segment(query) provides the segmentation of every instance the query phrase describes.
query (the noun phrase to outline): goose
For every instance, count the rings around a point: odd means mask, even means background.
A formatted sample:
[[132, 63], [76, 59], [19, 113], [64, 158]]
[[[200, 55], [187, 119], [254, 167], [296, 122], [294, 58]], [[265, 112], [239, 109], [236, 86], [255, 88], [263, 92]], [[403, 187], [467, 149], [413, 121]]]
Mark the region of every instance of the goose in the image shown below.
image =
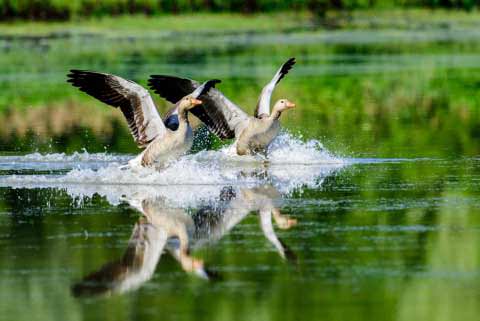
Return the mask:
[[[270, 104], [271, 96], [276, 86], [295, 64], [295, 58], [290, 58], [280, 67], [272, 79], [262, 90], [253, 116], [249, 115], [225, 96], [218, 90], [214, 88], [208, 92], [204, 91], [199, 97], [203, 103], [194, 107], [189, 111], [201, 120], [207, 127], [211, 131], [221, 139], [235, 139], [232, 149], [239, 155], [251, 155], [259, 153], [265, 153], [269, 145], [278, 134], [280, 129], [279, 118], [284, 111], [294, 108], [296, 104], [286, 99], [281, 99], [276, 102], [270, 113]], [[151, 75], [148, 84], [153, 91], [170, 102], [176, 101], [190, 92], [201, 86], [199, 82], [191, 79], [165, 75]]]
[[187, 115], [188, 111], [197, 106], [201, 105], [202, 101], [197, 98], [219, 83], [218, 79], [209, 80], [198, 86], [175, 101], [175, 106], [167, 114], [163, 122], [150, 94], [144, 87], [132, 81], [111, 74], [82, 70], [71, 69], [67, 81], [84, 92], [109, 105], [120, 109], [125, 117], [132, 135], [138, 147], [145, 149], [138, 156], [129, 161], [126, 167], [135, 168], [142, 167], [161, 166], [175, 159], [184, 154], [191, 148], [193, 141], [192, 129], [189, 123]]

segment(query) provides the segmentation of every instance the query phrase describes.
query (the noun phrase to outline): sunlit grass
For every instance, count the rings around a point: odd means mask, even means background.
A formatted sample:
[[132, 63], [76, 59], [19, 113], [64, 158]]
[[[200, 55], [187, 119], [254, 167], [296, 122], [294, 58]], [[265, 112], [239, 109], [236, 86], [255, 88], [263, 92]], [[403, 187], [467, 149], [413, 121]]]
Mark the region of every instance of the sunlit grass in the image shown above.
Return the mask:
[[25, 34], [32, 35], [39, 35], [51, 33], [80, 32], [96, 32], [112, 34], [127, 34], [160, 33], [170, 31], [215, 31], [220, 32], [231, 31], [235, 32], [246, 31], [266, 31], [271, 30], [276, 31], [309, 25], [311, 18], [311, 14], [307, 12], [285, 12], [281, 13], [244, 15], [232, 13], [206, 13], [151, 16], [138, 15], [80, 19], [66, 22], [47, 22], [17, 21], [6, 23], [0, 23], [0, 34], [20, 35]]
[[251, 31], [259, 32], [288, 30], [294, 28], [301, 28], [322, 27], [324, 22], [334, 28], [360, 28], [364, 29], [393, 27], [405, 29], [420, 28], [439, 28], [448, 29], [453, 27], [480, 26], [480, 13], [473, 11], [468, 12], [464, 11], [435, 9], [388, 9], [344, 11], [328, 11], [325, 21], [316, 20], [312, 13], [305, 11], [245, 14], [235, 13], [191, 13], [172, 15], [160, 15], [156, 16], [134, 15], [81, 18], [63, 22], [21, 21], [0, 22], [0, 35], [40, 35], [69, 32], [132, 35], [167, 32], [171, 31], [194, 32], [202, 31], [221, 32], [228, 31], [232, 32]]

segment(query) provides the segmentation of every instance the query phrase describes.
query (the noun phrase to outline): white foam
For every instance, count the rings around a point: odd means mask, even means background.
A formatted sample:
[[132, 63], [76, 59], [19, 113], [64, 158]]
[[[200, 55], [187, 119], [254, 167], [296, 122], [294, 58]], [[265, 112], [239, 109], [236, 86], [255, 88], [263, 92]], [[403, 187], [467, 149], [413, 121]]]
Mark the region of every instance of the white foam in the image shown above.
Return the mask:
[[218, 161], [235, 165], [242, 164], [250, 164], [252, 165], [264, 163], [266, 161], [271, 164], [296, 165], [344, 165], [348, 162], [345, 159], [335, 156], [327, 150], [324, 147], [319, 141], [312, 139], [305, 142], [289, 133], [283, 130], [273, 141], [269, 147], [267, 159], [261, 156], [242, 156], [236, 155], [235, 149], [233, 145], [228, 146], [216, 151], [202, 151], [194, 155], [194, 158], [200, 161]]
[[274, 164], [300, 164], [305, 165], [338, 164], [345, 164], [345, 161], [341, 158], [335, 156], [325, 149], [321, 142], [313, 139], [304, 142], [300, 139], [287, 132], [283, 132], [277, 136], [269, 147], [268, 156], [269, 154], [269, 160]]
[[[133, 156], [101, 154], [76, 153], [72, 155], [58, 154], [41, 155], [37, 153], [23, 156], [9, 156], [12, 160], [16, 157], [34, 164], [42, 164], [43, 169], [52, 168], [52, 163], [72, 163], [76, 165], [65, 175], [52, 174], [46, 175], [8, 175], [0, 176], [0, 186], [9, 187], [52, 187], [63, 188], [74, 198], [90, 197], [96, 194], [103, 195], [111, 204], [118, 204], [123, 198], [148, 197], [162, 197], [175, 204], [185, 206], [218, 198], [221, 190], [226, 186], [236, 189], [266, 184], [271, 184], [282, 193], [290, 193], [303, 187], [318, 188], [326, 177], [345, 165], [345, 161], [330, 154], [318, 141], [312, 140], [304, 142], [287, 133], [281, 133], [269, 148], [268, 164], [261, 156], [242, 156], [232, 155], [229, 147], [214, 151], [204, 151], [182, 157], [162, 170], [156, 170], [148, 168], [132, 169], [119, 169], [119, 165], [127, 161]], [[0, 161], [5, 163], [6, 157], [1, 157]]]
[[102, 153], [89, 153], [85, 150], [81, 152], [74, 152], [73, 154], [69, 155], [62, 153], [42, 154], [37, 152], [25, 155], [17, 156], [4, 156], [0, 157], [0, 160], [3, 162], [9, 161], [14, 162], [121, 162], [132, 157], [128, 155], [121, 155]]
[[139, 202], [144, 199], [163, 199], [165, 205], [172, 207], [196, 207], [202, 204], [206, 204], [217, 201], [223, 187], [222, 185], [184, 185], [168, 186], [128, 185], [80, 185], [61, 185], [61, 188], [65, 190], [71, 197], [77, 201], [76, 204], [81, 205], [84, 200], [91, 199], [95, 194], [105, 198], [111, 205], [117, 205], [125, 201], [132, 203], [136, 200]]
[[97, 168], [108, 163], [116, 163], [120, 164], [126, 162], [133, 157], [130, 155], [122, 155], [102, 153], [89, 153], [86, 151], [81, 152], [75, 152], [70, 155], [63, 153], [55, 153], [49, 154], [33, 153], [25, 155], [5, 156], [0, 156], [0, 170], [21, 170], [25, 169], [44, 170], [56, 170], [78, 168]]

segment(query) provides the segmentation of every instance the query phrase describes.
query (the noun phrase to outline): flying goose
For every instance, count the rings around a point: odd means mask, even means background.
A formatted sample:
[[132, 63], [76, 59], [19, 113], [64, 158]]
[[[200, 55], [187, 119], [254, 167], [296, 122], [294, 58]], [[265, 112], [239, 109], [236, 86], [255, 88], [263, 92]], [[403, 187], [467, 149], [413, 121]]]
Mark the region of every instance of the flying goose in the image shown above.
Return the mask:
[[[274, 105], [270, 114], [270, 101], [273, 90], [280, 81], [289, 71], [295, 63], [295, 58], [290, 58], [281, 66], [272, 79], [263, 89], [260, 95], [254, 116], [250, 116], [216, 89], [204, 92], [199, 97], [203, 103], [194, 107], [189, 111], [201, 120], [208, 128], [212, 132], [222, 139], [235, 138], [234, 147], [238, 155], [250, 155], [259, 152], [264, 152], [273, 139], [277, 136], [280, 128], [279, 118], [283, 111], [294, 108], [295, 104], [286, 99], [280, 99]], [[201, 86], [196, 80], [165, 75], [151, 75], [148, 84], [152, 90], [170, 102], [174, 102]]]
[[119, 107], [126, 119], [133, 138], [139, 147], [145, 150], [127, 164], [131, 167], [161, 165], [180, 156], [185, 153], [191, 148], [193, 141], [192, 129], [189, 124], [187, 114], [194, 107], [203, 103], [197, 98], [221, 81], [216, 79], [207, 81], [175, 100], [175, 105], [163, 122], [150, 95], [146, 89], [134, 82], [111, 74], [80, 70], [70, 70], [67, 81], [84, 92], [113, 107]]

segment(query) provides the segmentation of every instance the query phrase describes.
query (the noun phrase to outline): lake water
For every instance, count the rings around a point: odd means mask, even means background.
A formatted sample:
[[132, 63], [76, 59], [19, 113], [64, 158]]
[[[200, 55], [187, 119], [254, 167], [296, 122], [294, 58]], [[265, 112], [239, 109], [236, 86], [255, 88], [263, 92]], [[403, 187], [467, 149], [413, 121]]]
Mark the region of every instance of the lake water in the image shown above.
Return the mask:
[[117, 167], [126, 158], [102, 154], [82, 154], [74, 157], [30, 155], [27, 161], [2, 157], [0, 230], [2, 257], [0, 264], [0, 309], [5, 319], [26, 320], [132, 319], [171, 320], [219, 319], [286, 320], [337, 319], [370, 320], [375, 319], [474, 320], [478, 314], [479, 285], [480, 197], [480, 160], [469, 158], [455, 160], [433, 159], [340, 159], [323, 156], [324, 165], [282, 164], [281, 157], [268, 166], [255, 162], [212, 162], [223, 157], [218, 153], [184, 161], [166, 174], [147, 170], [137, 175], [121, 174]]
[[[279, 32], [200, 32], [196, 34], [151, 31], [126, 37], [75, 32], [41, 38], [1, 38], [0, 111], [0, 276], [0, 320], [432, 320], [476, 320], [480, 312], [480, 114], [479, 110], [480, 56], [478, 28], [454, 24], [446, 29], [423, 29], [417, 25], [405, 30], [317, 30], [309, 28]], [[219, 87], [247, 110], [253, 110], [259, 90], [278, 66], [289, 56], [297, 56], [298, 64], [280, 85], [275, 97], [289, 97], [299, 107], [281, 119], [285, 129], [271, 146], [268, 163], [257, 157], [233, 157], [226, 152], [226, 146], [211, 138], [162, 171], [117, 169], [138, 151], [116, 110], [103, 106], [65, 84], [65, 74], [70, 67], [114, 72], [144, 84], [151, 73], [180, 74], [201, 79], [217, 77], [224, 81]], [[169, 106], [156, 97], [162, 112]]]

